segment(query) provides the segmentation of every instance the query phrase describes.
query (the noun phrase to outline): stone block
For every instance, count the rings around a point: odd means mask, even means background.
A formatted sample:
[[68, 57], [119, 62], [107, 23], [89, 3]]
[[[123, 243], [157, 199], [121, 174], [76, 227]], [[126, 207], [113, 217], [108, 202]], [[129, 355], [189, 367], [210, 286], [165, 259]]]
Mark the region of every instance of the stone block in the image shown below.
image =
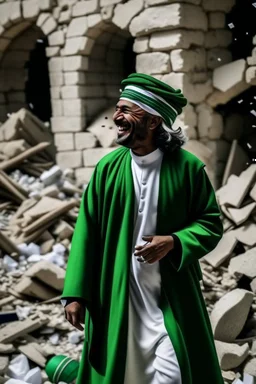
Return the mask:
[[66, 151], [64, 152], [59, 152], [56, 154], [56, 158], [57, 164], [62, 168], [60, 169], [73, 168], [77, 168], [82, 167], [82, 151]]
[[10, 3], [10, 13], [9, 17], [10, 21], [15, 22], [17, 22], [21, 20], [22, 18], [22, 13], [21, 2], [19, 1], [14, 1]]
[[85, 36], [88, 28], [87, 21], [87, 17], [79, 17], [74, 19], [73, 19], [69, 25], [67, 31], [67, 37], [74, 37], [81, 36]]
[[235, 4], [235, 0], [224, 0], [226, 1], [218, 0], [203, 0], [202, 3], [203, 8], [207, 11], [219, 11], [227, 13], [230, 12], [230, 11]]
[[50, 89], [51, 99], [60, 99], [61, 95], [61, 87], [57, 86], [52, 87]]
[[80, 150], [92, 148], [95, 148], [97, 144], [97, 139], [92, 133], [88, 132], [80, 132], [75, 134], [75, 148], [76, 150]]
[[153, 51], [157, 50], [157, 51], [177, 49], [187, 49], [193, 46], [203, 46], [204, 42], [204, 33], [201, 31], [173, 30], [175, 31], [166, 31], [156, 32], [151, 35], [149, 42], [149, 46]]
[[48, 41], [50, 46], [63, 46], [65, 42], [65, 39], [63, 30], [59, 30], [52, 33], [48, 36]]
[[54, 47], [46, 47], [46, 56], [49, 57], [59, 56], [60, 52], [60, 47], [56, 47], [58, 46]]
[[[85, 97], [86, 93], [86, 88], [83, 86], [79, 86], [73, 85], [75, 86], [63, 86], [61, 89], [61, 93], [62, 99], [77, 99]], [[72, 104], [72, 101], [71, 102]]]
[[50, 84], [52, 87], [61, 86], [64, 84], [64, 79], [63, 72], [50, 72], [49, 76], [50, 78]]
[[54, 135], [54, 142], [58, 151], [71, 151], [75, 149], [74, 144], [74, 137], [73, 133], [58, 133]]
[[[94, 32], [92, 30], [102, 27], [103, 27], [102, 18], [100, 13], [95, 14], [89, 15], [87, 17], [88, 26], [88, 29], [89, 35]], [[97, 34], [96, 35], [97, 37]]]
[[208, 48], [214, 48], [227, 47], [231, 44], [232, 40], [232, 36], [231, 32], [223, 29], [211, 30], [207, 32], [206, 31], [205, 40], [205, 47]]
[[212, 29], [225, 29], [226, 23], [226, 16], [224, 12], [211, 12], [208, 14], [209, 22], [209, 28]]
[[112, 20], [113, 24], [122, 29], [126, 29], [129, 25], [132, 19], [143, 10], [144, 6], [144, 1], [142, 0], [129, 0], [129, 1], [123, 4], [118, 4], [115, 8], [114, 12], [114, 16]]
[[212, 108], [206, 104], [204, 103], [199, 105], [198, 105], [197, 109], [196, 109], [198, 113], [198, 129], [199, 137], [202, 138], [208, 138], [213, 140], [218, 139], [222, 136], [224, 129], [223, 119], [221, 115], [216, 112], [214, 112]]
[[75, 171], [75, 175], [77, 183], [79, 186], [84, 184], [88, 184], [90, 180], [94, 170], [94, 167], [90, 167], [92, 168], [86, 167], [88, 168], [82, 167], [84, 168], [77, 168]]
[[61, 72], [63, 68], [63, 62], [65, 59], [66, 58], [59, 57], [55, 57], [50, 59], [49, 58], [48, 68], [50, 73], [53, 72]]
[[62, 291], [64, 282], [65, 273], [64, 269], [63, 269], [52, 263], [47, 261], [40, 261], [35, 264], [31, 267], [25, 272], [25, 276], [32, 278], [35, 278], [52, 288], [58, 291]]
[[136, 17], [132, 21], [129, 28], [132, 35], [135, 36], [143, 35], [159, 30], [181, 28], [201, 30], [206, 31], [208, 22], [207, 17], [204, 11], [198, 6], [176, 3], [178, 4], [170, 4], [170, 5], [147, 8]]
[[256, 201], [256, 183], [251, 190], [249, 195], [250, 195], [251, 198], [255, 201]]
[[[244, 378], [246, 374], [247, 375], [253, 376], [253, 380], [256, 375], [256, 357], [253, 357], [249, 359], [244, 366]], [[254, 382], [250, 380], [250, 382], [248, 379], [248, 383], [250, 384]], [[245, 381], [244, 382], [245, 384]]]
[[84, 103], [82, 100], [78, 99], [72, 99], [72, 103], [70, 100], [63, 100], [64, 114], [64, 116], [71, 117], [85, 116], [85, 108]]
[[172, 50], [170, 55], [172, 70], [175, 72], [190, 72], [194, 71], [196, 72], [201, 71], [205, 71], [206, 69], [206, 53], [205, 49], [201, 48], [195, 48], [192, 50], [178, 49]]
[[54, 117], [59, 116], [63, 116], [63, 101], [61, 100], [53, 99], [52, 101], [51, 99], [52, 111], [52, 116]]
[[[146, 7], [147, 6], [151, 6], [165, 4], [174, 3], [177, 1], [175, 0], [145, 0]], [[199, 5], [201, 2], [201, 0], [186, 0], [187, 3], [190, 3], [195, 5]]]
[[224, 262], [230, 257], [231, 257], [233, 251], [238, 242], [235, 235], [235, 231], [230, 231], [225, 233], [219, 242], [216, 248], [205, 256], [204, 255], [204, 260], [208, 263], [213, 267], [216, 268], [222, 264]]
[[247, 83], [253, 86], [255, 86], [256, 84], [256, 66], [251, 66], [248, 68], [247, 69], [245, 73], [245, 78]]
[[100, 160], [102, 158], [106, 155], [113, 151], [116, 148], [96, 148], [92, 149], [85, 149], [83, 152], [83, 165], [86, 167], [95, 167], [96, 165]]
[[253, 202], [253, 203], [243, 206], [245, 207], [239, 208], [228, 208], [228, 210], [233, 220], [237, 226], [240, 225], [247, 220], [255, 208], [256, 207], [256, 203]]
[[53, 230], [53, 234], [56, 236], [58, 236], [58, 238], [60, 241], [65, 239], [69, 239], [72, 237], [73, 233], [74, 230], [72, 226], [66, 222], [62, 220], [60, 220]]
[[71, 8], [68, 8], [67, 10], [60, 12], [59, 18], [58, 20], [58, 24], [67, 24], [71, 21], [72, 17], [72, 15]]
[[18, 283], [14, 288], [14, 290], [18, 293], [23, 295], [27, 295], [29, 297], [33, 297], [37, 299], [46, 300], [52, 299], [56, 296], [57, 292], [53, 289], [42, 282], [36, 279], [31, 280], [33, 279], [24, 276]]
[[253, 299], [253, 293], [246, 290], [237, 288], [229, 292], [222, 297], [215, 305], [211, 313], [210, 318], [213, 332], [215, 340], [227, 342], [233, 342], [242, 330], [245, 324]]
[[176, 129], [176, 127], [183, 126], [183, 125], [194, 128], [196, 127], [198, 122], [197, 115], [194, 108], [191, 104], [188, 103], [184, 108], [181, 114], [179, 115], [178, 116], [173, 125], [173, 128]]
[[217, 90], [212, 93], [206, 100], [209, 105], [214, 108], [218, 105], [222, 104], [224, 105], [230, 101], [232, 99], [247, 90], [250, 86], [249, 84], [244, 81], [240, 81], [242, 82], [236, 84], [236, 85], [225, 92], [219, 91]]
[[256, 224], [252, 222], [248, 221], [246, 224], [236, 229], [236, 237], [241, 243], [251, 247], [256, 245], [256, 240], [255, 236], [256, 230]]
[[65, 72], [76, 71], [84, 71], [88, 70], [88, 58], [83, 56], [73, 56], [69, 57], [64, 57], [63, 60], [63, 68]]
[[93, 134], [98, 140], [101, 146], [105, 148], [111, 147], [115, 145], [116, 135], [116, 127], [114, 123], [112, 118], [114, 111], [114, 107], [111, 107], [106, 110], [98, 114], [98, 115], [94, 121], [88, 126], [87, 130]]
[[36, 25], [41, 28], [44, 23], [45, 23], [48, 18], [50, 18], [50, 13], [46, 12], [42, 13], [40, 13], [36, 22]]
[[51, 16], [50, 16], [41, 27], [42, 30], [45, 35], [47, 36], [56, 29], [57, 25], [57, 23], [55, 19]]
[[253, 293], [256, 293], [256, 278], [255, 278], [251, 281], [250, 286]]
[[156, 74], [169, 73], [171, 70], [169, 54], [159, 52], [155, 52], [153, 53], [144, 53], [137, 55], [136, 60], [136, 68], [137, 72], [149, 74]]
[[145, 36], [141, 36], [143, 37], [138, 37], [135, 39], [133, 47], [133, 51], [136, 53], [141, 53], [148, 52], [149, 50], [149, 38]]
[[40, 10], [40, 5], [39, 0], [24, 0], [22, 3], [22, 11], [24, 19], [36, 18], [39, 14]]
[[78, 132], [83, 131], [83, 130], [85, 126], [85, 117], [81, 116], [79, 117], [55, 117], [51, 118], [51, 129], [53, 133]]
[[86, 78], [85, 73], [81, 72], [67, 72], [65, 73], [64, 74], [64, 79], [65, 85], [84, 85], [86, 82]]
[[82, 16], [97, 12], [98, 8], [98, 0], [88, 0], [84, 1], [80, 1], [74, 4], [72, 10], [72, 17], [75, 17]]
[[5, 51], [9, 44], [10, 44], [11, 40], [7, 38], [0, 38], [0, 53]]
[[[255, 261], [256, 255], [256, 247], [255, 247], [247, 251], [246, 252], [231, 259], [229, 265], [229, 272], [232, 274], [241, 274], [246, 276], [251, 279], [255, 278], [256, 276], [256, 265]], [[252, 203], [254, 206], [255, 207], [255, 203]]]
[[223, 92], [227, 92], [228, 91], [243, 81], [246, 68], [246, 62], [243, 58], [238, 60], [231, 62], [233, 63], [226, 64], [220, 67], [215, 69], [213, 72], [213, 86], [217, 89]]
[[184, 94], [190, 103], [197, 104], [203, 102], [208, 95], [212, 92], [212, 84], [210, 80], [204, 83], [197, 83], [193, 84], [191, 75], [184, 73], [174, 73], [174, 72], [167, 75], [163, 75], [162, 80], [171, 86], [175, 88], [182, 89]]
[[64, 52], [65, 56], [70, 56], [82, 54], [80, 55], [89, 55], [91, 51], [94, 44], [94, 40], [90, 38], [86, 37], [71, 37], [73, 38], [68, 38], [66, 39], [66, 43], [64, 48]]
[[248, 343], [246, 343], [242, 345], [240, 345], [218, 341], [216, 339], [215, 344], [219, 362], [221, 369], [226, 371], [229, 370], [236, 368], [242, 364], [248, 356], [249, 354], [250, 348]]
[[105, 7], [111, 5], [117, 4], [122, 2], [122, 0], [100, 0], [100, 5], [101, 7]]
[[212, 69], [214, 69], [229, 63], [232, 62], [232, 55], [230, 51], [224, 48], [214, 48], [207, 51], [207, 68]]
[[114, 10], [114, 5], [112, 4], [113, 5], [106, 6], [101, 8], [101, 12], [102, 18], [104, 21], [111, 21], [113, 16]]

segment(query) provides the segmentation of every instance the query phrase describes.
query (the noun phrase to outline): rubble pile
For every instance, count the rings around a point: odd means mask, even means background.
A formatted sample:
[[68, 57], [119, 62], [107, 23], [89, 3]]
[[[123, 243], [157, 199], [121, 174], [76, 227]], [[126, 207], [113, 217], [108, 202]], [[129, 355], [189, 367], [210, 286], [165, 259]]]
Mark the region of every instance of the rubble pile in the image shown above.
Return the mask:
[[[256, 375], [256, 255], [256, 164], [251, 164], [238, 175], [232, 174], [228, 175], [227, 181], [216, 193], [217, 199], [221, 209], [224, 231], [223, 237], [216, 248], [202, 259], [200, 263], [203, 275], [201, 286], [209, 314], [220, 364], [223, 371], [223, 376], [228, 383], [235, 379], [235, 384], [248, 383], [254, 383], [253, 379]], [[228, 161], [227, 167], [231, 170], [233, 165]], [[244, 378], [240, 373], [244, 372]]]

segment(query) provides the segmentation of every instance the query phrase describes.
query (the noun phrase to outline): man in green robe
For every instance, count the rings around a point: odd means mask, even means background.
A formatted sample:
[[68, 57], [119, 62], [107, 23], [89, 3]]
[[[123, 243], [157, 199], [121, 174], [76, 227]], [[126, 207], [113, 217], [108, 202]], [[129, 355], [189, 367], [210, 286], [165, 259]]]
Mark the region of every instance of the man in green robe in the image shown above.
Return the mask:
[[223, 384], [209, 319], [200, 287], [201, 272], [198, 260], [216, 247], [222, 235], [222, 226], [218, 207], [213, 189], [205, 172], [203, 163], [193, 155], [181, 148], [185, 140], [181, 129], [173, 130], [172, 125], [186, 104], [186, 100], [180, 91], [150, 76], [142, 74], [131, 74], [122, 83], [122, 91], [113, 118], [117, 128], [117, 143], [122, 146], [106, 156], [98, 163], [83, 196], [70, 252], [63, 295], [66, 319], [77, 328], [82, 330], [85, 316], [85, 340], [77, 384]]

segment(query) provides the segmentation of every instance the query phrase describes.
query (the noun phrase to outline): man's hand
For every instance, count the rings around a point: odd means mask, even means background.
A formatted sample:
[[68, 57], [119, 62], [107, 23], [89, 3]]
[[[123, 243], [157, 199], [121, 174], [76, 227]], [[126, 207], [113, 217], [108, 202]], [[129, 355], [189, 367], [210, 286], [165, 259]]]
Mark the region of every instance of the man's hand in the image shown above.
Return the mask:
[[135, 251], [134, 255], [137, 257], [139, 262], [147, 262], [150, 264], [154, 263], [160, 260], [168, 254], [168, 252], [172, 250], [174, 246], [174, 240], [172, 236], [143, 236], [142, 239], [143, 240], [147, 242], [147, 244], [143, 245], [135, 246]]
[[79, 302], [75, 301], [69, 304], [64, 308], [65, 312], [65, 316], [68, 321], [77, 329], [81, 331], [85, 330], [81, 324], [84, 324], [85, 318], [85, 308], [83, 304]]

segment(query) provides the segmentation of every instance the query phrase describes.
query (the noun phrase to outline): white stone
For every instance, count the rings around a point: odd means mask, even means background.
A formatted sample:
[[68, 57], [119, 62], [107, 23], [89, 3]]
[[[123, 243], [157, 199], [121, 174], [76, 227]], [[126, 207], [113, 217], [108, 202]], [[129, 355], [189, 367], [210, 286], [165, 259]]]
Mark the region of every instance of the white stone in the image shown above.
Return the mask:
[[39, 0], [24, 0], [22, 3], [23, 13], [23, 17], [26, 19], [33, 18], [37, 17], [40, 11], [40, 7]]
[[[100, 13], [98, 13], [96, 14], [88, 15], [87, 19], [88, 21], [88, 31], [89, 35], [94, 34], [93, 30], [96, 30], [98, 26], [99, 29], [102, 25], [103, 27], [102, 21], [102, 17]], [[97, 37], [97, 32], [96, 35]]]
[[256, 248], [252, 248], [244, 253], [235, 257], [230, 260], [229, 268], [229, 272], [232, 274], [242, 274], [252, 279], [256, 277], [256, 265], [255, 261], [256, 255]]
[[81, 132], [75, 134], [75, 149], [77, 150], [81, 150], [91, 148], [95, 148], [97, 144], [97, 139], [92, 133], [88, 132]]
[[[178, 1], [176, 0], [145, 0], [145, 2], [146, 6], [150, 6], [164, 4], [174, 3]], [[185, 2], [190, 3], [195, 5], [199, 5], [201, 2], [201, 0], [181, 0], [181, 2]]]
[[223, 29], [211, 30], [206, 33], [205, 40], [205, 47], [208, 48], [214, 48], [227, 47], [231, 44], [232, 40], [232, 36], [231, 32]]
[[37, 20], [36, 25], [41, 28], [41, 26], [45, 23], [48, 18], [50, 18], [50, 13], [46, 12], [48, 13], [45, 12], [44, 13], [40, 13], [40, 15], [39, 15]]
[[32, 369], [25, 375], [24, 380], [27, 383], [38, 384], [42, 384], [42, 378], [41, 369], [38, 367], [36, 367]]
[[85, 167], [81, 168], [77, 168], [75, 171], [75, 175], [77, 183], [80, 187], [80, 185], [89, 183], [90, 180], [94, 170], [94, 167], [88, 168], [90, 167], [85, 168]]
[[248, 362], [247, 361], [244, 367], [244, 372], [254, 377], [256, 376], [256, 357], [251, 358]]
[[83, 101], [79, 99], [72, 99], [72, 102], [69, 101], [71, 100], [63, 100], [64, 116], [71, 117], [71, 116], [73, 117], [84, 116], [85, 114], [85, 106]]
[[72, 168], [78, 168], [82, 166], [82, 152], [80, 151], [67, 151], [63, 152], [58, 152], [56, 155], [56, 160], [61, 169]]
[[159, 30], [179, 28], [193, 29], [197, 29], [201, 30], [206, 31], [207, 27], [207, 16], [201, 8], [197, 6], [185, 4], [170, 4], [172, 5], [154, 7], [146, 9], [138, 16], [133, 19], [130, 25], [130, 31], [133, 36], [137, 36], [143, 34], [147, 34]]
[[70, 7], [66, 10], [61, 12], [60, 13], [58, 21], [58, 24], [65, 24], [65, 25], [69, 23], [71, 20], [72, 16], [71, 12], [71, 8]]
[[113, 151], [116, 148], [96, 148], [92, 149], [85, 149], [83, 152], [83, 162], [85, 167], [95, 167], [96, 165], [99, 161], [102, 158], [106, 155]]
[[21, 20], [22, 19], [22, 15], [21, 2], [19, 1], [15, 1], [10, 3], [10, 8], [11, 6], [9, 18], [12, 22], [17, 22]]
[[19, 380], [23, 380], [30, 369], [28, 360], [26, 356], [22, 354], [20, 354], [11, 360], [8, 368], [7, 375], [11, 378]]
[[253, 86], [256, 85], [256, 66], [251, 66], [248, 68], [247, 69], [245, 74], [246, 82], [249, 84]]
[[87, 17], [77, 17], [79, 18], [74, 18], [69, 25], [67, 31], [67, 37], [85, 36], [88, 28], [87, 23]]
[[208, 14], [209, 20], [209, 28], [212, 29], [225, 29], [226, 17], [225, 13], [221, 12], [211, 12]]
[[120, 3], [121, 2], [123, 1], [121, 0], [100, 0], [100, 6], [103, 7], [111, 5]]
[[230, 342], [234, 341], [241, 331], [246, 321], [253, 299], [254, 294], [250, 292], [243, 289], [236, 288], [223, 296], [215, 305], [211, 313], [210, 318], [212, 326], [214, 336], [215, 340]]
[[116, 135], [116, 128], [114, 123], [112, 117], [114, 113], [114, 107], [111, 107], [106, 110], [98, 114], [95, 120], [88, 126], [87, 130], [93, 134], [98, 140], [101, 146], [105, 148], [111, 147], [115, 145]]
[[150, 74], [154, 74], [169, 73], [171, 69], [170, 64], [170, 59], [168, 54], [159, 52], [155, 52], [153, 53], [144, 53], [137, 55], [136, 60], [136, 68], [137, 72], [142, 73]]
[[137, 53], [141, 53], [148, 52], [149, 50], [149, 39], [150, 38], [142, 36], [144, 37], [137, 37], [134, 42], [133, 49], [134, 52]]
[[164, 31], [156, 32], [151, 35], [149, 43], [149, 47], [153, 50], [159, 51], [163, 50], [180, 49], [178, 48], [187, 49], [193, 46], [203, 46], [204, 42], [204, 33], [201, 31], [173, 30], [175, 31]]
[[58, 133], [54, 135], [54, 142], [58, 151], [70, 151], [75, 149], [74, 144], [74, 137], [73, 133]]
[[50, 16], [41, 27], [41, 28], [43, 32], [46, 36], [48, 35], [56, 29], [57, 25], [57, 23], [55, 19], [51, 16]]
[[48, 64], [49, 70], [49, 72], [61, 72], [63, 68], [63, 60], [65, 60], [64, 58], [60, 57], [55, 57], [50, 59]]
[[230, 257], [234, 249], [238, 242], [235, 235], [235, 231], [230, 231], [225, 233], [219, 242], [216, 248], [210, 252], [205, 256], [204, 255], [204, 260], [213, 267], [216, 268], [222, 264], [226, 260]]
[[58, 46], [54, 47], [46, 47], [46, 56], [49, 57], [59, 56], [60, 51], [60, 47], [56, 47]]
[[88, 58], [83, 56], [73, 56], [69, 57], [64, 57], [63, 60], [63, 67], [64, 71], [68, 72], [71, 71], [80, 71], [87, 70], [88, 68]]
[[73, 331], [68, 334], [68, 339], [69, 343], [74, 344], [78, 344], [80, 342], [81, 338], [81, 332], [75, 331]]
[[202, 143], [196, 140], [190, 140], [183, 146], [185, 147], [183, 148], [192, 153], [199, 158], [202, 162], [206, 164], [206, 166], [210, 165], [212, 153], [213, 152]]
[[194, 72], [202, 71], [206, 70], [206, 53], [205, 49], [201, 48], [195, 48], [192, 50], [178, 49], [172, 50], [170, 55], [172, 70], [175, 72], [187, 72], [196, 71]]
[[87, 82], [86, 81], [85, 73], [81, 72], [67, 72], [65, 73], [64, 74], [64, 79], [65, 85], [83, 85]]
[[207, 103], [214, 108], [218, 105], [221, 104], [225, 104], [232, 99], [242, 93], [250, 87], [250, 85], [244, 81], [238, 83], [233, 87], [228, 90], [229, 91], [224, 92], [216, 90], [206, 99]]
[[230, 11], [235, 4], [235, 0], [224, 0], [226, 1], [218, 0], [202, 0], [202, 4], [203, 8], [207, 11], [221, 11], [226, 13], [230, 12]]
[[61, 100], [53, 99], [52, 101], [51, 99], [52, 112], [52, 116], [55, 117], [59, 116], [63, 116], [63, 100]]
[[81, 117], [55, 117], [51, 118], [51, 129], [53, 133], [59, 133], [64, 132], [62, 133], [69, 132], [79, 132], [83, 130], [85, 126], [85, 118], [80, 116]]
[[90, 38], [83, 36], [85, 37], [76, 37], [68, 38], [66, 39], [66, 43], [64, 49], [64, 54], [67, 56], [79, 55], [80, 54], [85, 55], [89, 55], [91, 51], [94, 44], [94, 40]]
[[63, 85], [64, 83], [64, 77], [62, 72], [50, 72], [49, 76], [50, 78], [50, 83], [52, 87], [59, 86]]
[[62, 99], [77, 99], [85, 97], [86, 93], [86, 87], [84, 86], [79, 86], [73, 85], [71, 86], [65, 86], [61, 87], [61, 95]]
[[98, 9], [98, 0], [88, 0], [86, 1], [80, 1], [76, 3], [73, 7], [72, 12], [72, 16], [75, 17], [82, 16], [96, 12]]
[[214, 69], [229, 63], [232, 62], [232, 55], [230, 51], [230, 50], [223, 48], [214, 48], [207, 51], [207, 68], [212, 69]]
[[240, 345], [218, 341], [216, 339], [215, 344], [219, 361], [221, 369], [226, 371], [232, 369], [236, 368], [242, 364], [248, 356], [250, 350], [249, 345], [250, 344], [246, 343], [240, 346]]
[[243, 81], [245, 71], [246, 67], [246, 62], [244, 59], [240, 59], [231, 63], [224, 65], [221, 67], [215, 69], [213, 73], [213, 84], [215, 88], [223, 92], [225, 92], [231, 89], [235, 86]]
[[130, 0], [124, 4], [118, 4], [115, 8], [114, 12], [114, 16], [112, 20], [113, 24], [117, 25], [118, 27], [122, 29], [126, 29], [129, 25], [132, 19], [140, 12], [141, 12], [144, 6], [144, 1], [142, 0]]
[[[54, 166], [49, 169], [50, 170], [45, 171], [41, 174], [40, 179], [43, 183], [45, 187], [50, 185], [57, 181], [62, 175], [62, 172], [59, 166], [55, 165]], [[33, 253], [40, 253], [40, 247], [38, 251], [37, 252], [33, 246]], [[28, 250], [29, 252], [29, 249]], [[31, 255], [31, 252], [30, 253]]]
[[63, 30], [59, 30], [52, 33], [48, 36], [48, 41], [50, 46], [63, 46], [65, 42], [64, 34]]
[[218, 139], [220, 138], [223, 133], [224, 128], [223, 119], [221, 115], [216, 112], [214, 112], [212, 108], [206, 104], [201, 104], [197, 107], [198, 117], [198, 129], [199, 137], [202, 138], [206, 138], [206, 137], [213, 140]]
[[112, 4], [113, 5], [109, 5], [101, 8], [101, 12], [102, 18], [103, 20], [108, 21], [112, 20], [114, 9], [114, 5]]

